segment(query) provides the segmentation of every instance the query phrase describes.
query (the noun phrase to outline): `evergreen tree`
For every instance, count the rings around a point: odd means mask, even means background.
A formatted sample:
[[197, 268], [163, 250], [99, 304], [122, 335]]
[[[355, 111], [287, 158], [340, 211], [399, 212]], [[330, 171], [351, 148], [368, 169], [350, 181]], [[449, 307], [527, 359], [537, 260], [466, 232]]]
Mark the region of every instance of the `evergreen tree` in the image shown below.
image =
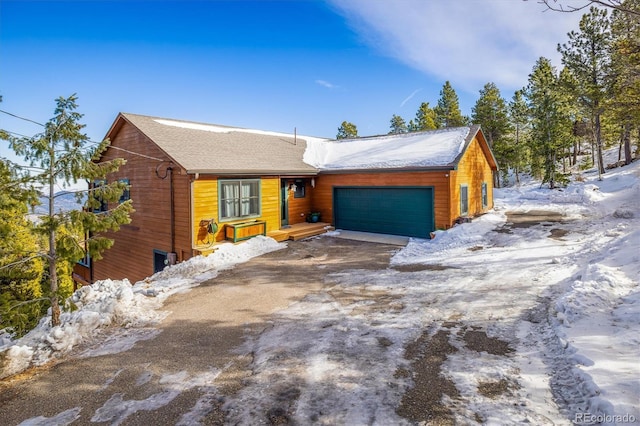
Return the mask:
[[[45, 256], [48, 262], [49, 297], [51, 305], [52, 326], [60, 325], [59, 287], [60, 281], [58, 274], [62, 271], [69, 271], [70, 265], [84, 257], [86, 252], [95, 259], [99, 259], [102, 251], [111, 247], [113, 241], [101, 235], [101, 232], [118, 230], [120, 225], [130, 222], [129, 214], [133, 211], [130, 200], [121, 203], [111, 210], [98, 213], [93, 212], [103, 202], [117, 202], [125, 188], [124, 184], [117, 182], [101, 185], [91, 189], [92, 193], [87, 199], [87, 208], [81, 211], [55, 212], [54, 201], [56, 196], [54, 189], [57, 183], [68, 185], [81, 179], [89, 181], [105, 180], [108, 174], [116, 171], [125, 161], [120, 159], [100, 163], [94, 162], [110, 143], [106, 140], [94, 147], [86, 135], [81, 132], [84, 126], [78, 122], [83, 116], [76, 111], [77, 96], [73, 95], [68, 98], [57, 98], [54, 117], [46, 123], [44, 132], [33, 137], [10, 138], [10, 145], [18, 155], [22, 156], [34, 166], [38, 166], [42, 171], [33, 177], [34, 182], [45, 186], [47, 190], [48, 214], [42, 218], [42, 222], [37, 229], [46, 239], [46, 251]], [[71, 232], [77, 229], [81, 234]]]
[[[622, 130], [621, 139], [624, 155], [624, 164], [629, 164], [633, 157], [631, 142], [631, 132], [640, 128], [640, 17], [621, 12], [616, 10], [612, 15], [612, 34], [613, 38], [612, 51], [612, 62], [613, 74], [616, 78], [613, 84], [612, 96], [607, 104], [613, 118]], [[624, 2], [625, 7], [640, 14], [640, 0]]]
[[[506, 172], [508, 148], [507, 137], [511, 131], [507, 110], [506, 102], [502, 97], [498, 88], [494, 83], [487, 83], [480, 92], [480, 96], [472, 110], [472, 122], [480, 125], [489, 145], [492, 149], [498, 163], [504, 166]], [[494, 176], [494, 185], [497, 187], [501, 186], [497, 175]]]
[[438, 101], [437, 105], [434, 109], [438, 128], [450, 128], [464, 126], [468, 124], [468, 120], [463, 117], [460, 109], [458, 96], [448, 80], [446, 81], [440, 93], [440, 97]]
[[526, 163], [526, 152], [524, 143], [528, 129], [529, 117], [529, 111], [522, 90], [517, 90], [508, 106], [509, 117], [512, 128], [514, 132], [511, 147], [508, 154], [508, 162], [514, 171], [516, 183], [520, 183], [520, 173], [523, 169]]
[[531, 164], [533, 174], [542, 174], [543, 182], [547, 182], [552, 190], [559, 183], [563, 183], [564, 177], [557, 172], [558, 160], [565, 147], [571, 140], [572, 121], [567, 111], [567, 103], [562, 91], [561, 84], [554, 68], [548, 59], [541, 57], [536, 63], [530, 75], [526, 92], [531, 122], [531, 130], [530, 147], [532, 155]]
[[34, 236], [33, 224], [26, 219], [29, 204], [36, 204], [36, 191], [24, 190], [23, 185], [25, 179], [10, 169], [8, 162], [0, 160], [0, 329], [7, 329], [12, 331], [17, 338], [36, 325], [42, 314], [45, 306], [41, 299], [42, 293], [40, 286], [44, 270], [43, 260], [39, 255], [40, 248], [37, 240]]
[[408, 131], [409, 130], [405, 121], [402, 117], [394, 114], [391, 119], [390, 122], [390, 129], [389, 134], [396, 134], [407, 133]]
[[435, 111], [430, 107], [428, 102], [422, 102], [416, 114], [415, 121], [410, 122], [414, 125], [410, 127], [410, 131], [424, 131], [433, 130], [438, 128], [437, 123], [437, 119]]
[[592, 121], [597, 151], [597, 159], [598, 169], [600, 174], [605, 172], [603, 161], [603, 143], [601, 127], [601, 118], [609, 84], [611, 36], [607, 16], [607, 11], [592, 6], [589, 13], [583, 16], [579, 24], [580, 32], [572, 31], [568, 34], [569, 40], [567, 44], [558, 45], [558, 50], [562, 55], [562, 61], [576, 80], [578, 97], [581, 107], [585, 108], [585, 113]]
[[338, 133], [337, 134], [336, 139], [350, 139], [358, 137], [358, 133], [356, 125], [350, 122], [343, 121], [341, 125], [338, 129]]

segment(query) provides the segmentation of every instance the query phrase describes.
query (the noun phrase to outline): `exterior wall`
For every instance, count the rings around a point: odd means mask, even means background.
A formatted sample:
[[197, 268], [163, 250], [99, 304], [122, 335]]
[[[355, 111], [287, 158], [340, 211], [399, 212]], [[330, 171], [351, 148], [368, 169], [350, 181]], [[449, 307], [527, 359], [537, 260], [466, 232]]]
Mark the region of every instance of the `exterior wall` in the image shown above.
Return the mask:
[[323, 221], [334, 223], [333, 214], [333, 187], [338, 186], [429, 186], [434, 188], [435, 229], [451, 227], [455, 218], [451, 216], [450, 201], [450, 171], [442, 171], [416, 172], [383, 172], [377, 171], [369, 173], [322, 174], [317, 178], [312, 200], [312, 210], [321, 212]]
[[[468, 186], [468, 212], [467, 216], [471, 217], [493, 208], [493, 174], [486, 157], [477, 138], [473, 139], [459, 163], [457, 171], [451, 174], [451, 191], [452, 195], [451, 210], [451, 216], [455, 219], [461, 216], [460, 205], [460, 186], [464, 184]], [[482, 202], [482, 192], [481, 194], [482, 183], [487, 183], [487, 207], [483, 209]]]
[[[159, 172], [162, 177], [171, 161], [159, 148], [133, 126], [125, 121], [122, 127], [111, 135], [112, 146], [124, 148], [129, 151], [166, 161], [161, 162], [110, 147], [103, 156], [104, 161], [115, 158], [124, 158], [128, 161], [119, 171], [108, 176], [108, 182], [120, 179], [129, 179], [130, 195], [135, 211], [131, 216], [132, 220], [131, 224], [122, 226], [117, 233], [104, 234], [115, 240], [113, 247], [103, 253], [103, 259], [93, 261], [93, 279], [98, 280], [107, 278], [116, 279], [129, 278], [133, 283], [154, 273], [153, 256], [153, 249], [171, 253], [171, 207], [170, 182], [169, 178], [162, 179], [156, 175], [156, 168], [160, 164]], [[175, 248], [178, 261], [185, 260], [192, 256], [189, 229], [190, 218], [189, 187], [188, 177], [175, 167], [173, 171], [174, 192]]]
[[191, 229], [193, 237], [193, 249], [202, 249], [207, 243], [206, 221], [213, 219], [219, 227], [213, 238], [214, 241], [221, 241], [225, 240], [224, 225], [245, 222], [251, 220], [261, 220], [266, 221], [267, 232], [280, 229], [280, 177], [260, 177], [261, 199], [261, 213], [260, 217], [224, 222], [220, 223], [218, 212], [218, 176], [201, 176], [196, 179], [192, 177], [191, 185], [193, 194], [192, 207], [193, 215], [191, 219], [191, 227], [187, 226], [183, 229]]
[[[287, 190], [288, 196], [288, 206], [289, 224], [291, 225], [304, 222], [306, 221], [307, 214], [311, 212], [312, 198], [314, 191], [310, 184], [310, 179], [302, 179], [305, 183], [305, 196], [301, 198], [295, 198], [293, 190]], [[286, 179], [287, 189], [290, 184], [295, 184], [296, 179]]]

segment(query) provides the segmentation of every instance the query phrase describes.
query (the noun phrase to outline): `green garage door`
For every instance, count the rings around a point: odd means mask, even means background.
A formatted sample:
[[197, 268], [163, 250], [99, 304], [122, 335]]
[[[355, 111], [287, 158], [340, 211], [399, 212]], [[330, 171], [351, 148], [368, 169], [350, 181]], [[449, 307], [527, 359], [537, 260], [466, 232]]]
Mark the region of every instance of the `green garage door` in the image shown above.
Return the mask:
[[334, 192], [334, 222], [337, 229], [360, 231], [427, 238], [434, 229], [433, 187], [335, 187]]

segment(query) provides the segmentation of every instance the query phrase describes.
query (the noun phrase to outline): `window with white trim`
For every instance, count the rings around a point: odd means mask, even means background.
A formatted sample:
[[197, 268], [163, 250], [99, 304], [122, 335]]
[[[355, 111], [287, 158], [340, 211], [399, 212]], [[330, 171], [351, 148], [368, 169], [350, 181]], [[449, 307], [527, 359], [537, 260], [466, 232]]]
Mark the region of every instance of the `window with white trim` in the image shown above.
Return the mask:
[[460, 186], [460, 215], [463, 216], [468, 214], [468, 186], [465, 184]]
[[488, 207], [488, 186], [486, 182], [482, 182], [481, 192], [482, 204], [482, 208], [485, 209]]
[[239, 179], [237, 180], [219, 180], [219, 217], [220, 221], [227, 221], [260, 216], [260, 179]]

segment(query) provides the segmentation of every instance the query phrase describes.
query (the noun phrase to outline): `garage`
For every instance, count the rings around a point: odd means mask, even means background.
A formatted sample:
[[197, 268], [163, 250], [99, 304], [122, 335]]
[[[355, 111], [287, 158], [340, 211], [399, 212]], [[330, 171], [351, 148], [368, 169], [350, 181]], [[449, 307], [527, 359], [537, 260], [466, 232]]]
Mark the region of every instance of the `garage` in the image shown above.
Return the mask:
[[433, 187], [334, 187], [333, 198], [334, 202], [334, 226], [339, 229], [426, 238], [434, 229], [434, 202]]

